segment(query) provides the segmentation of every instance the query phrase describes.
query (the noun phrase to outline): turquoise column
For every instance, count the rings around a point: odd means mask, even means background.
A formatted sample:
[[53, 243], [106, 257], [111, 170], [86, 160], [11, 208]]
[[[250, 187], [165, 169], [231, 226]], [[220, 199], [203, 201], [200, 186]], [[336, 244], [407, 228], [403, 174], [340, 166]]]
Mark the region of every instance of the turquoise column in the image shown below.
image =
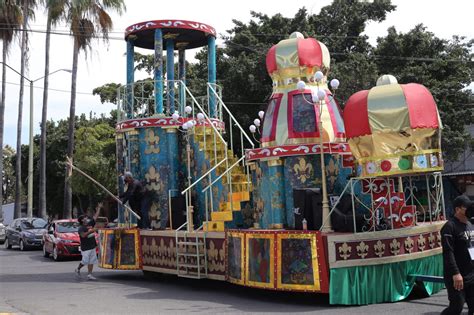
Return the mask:
[[[217, 92], [216, 85], [215, 87], [216, 79], [216, 50], [215, 37], [209, 35], [208, 40], [208, 82], [213, 88]], [[212, 118], [216, 118], [217, 114], [216, 105], [216, 99], [214, 94], [210, 91], [208, 91], [209, 97], [209, 116]]]
[[126, 57], [127, 61], [126, 78], [127, 87], [126, 85], [126, 99], [127, 99], [125, 108], [126, 112], [127, 118], [133, 118], [133, 111], [134, 101], [133, 94], [134, 72], [134, 48], [133, 41], [129, 39], [127, 40]]
[[167, 57], [166, 72], [167, 70], [167, 81], [168, 79], [167, 86], [168, 90], [167, 105], [169, 113], [171, 114], [175, 112], [175, 107], [174, 100], [175, 96], [174, 91], [174, 40], [170, 39], [167, 39], [166, 43]]
[[168, 154], [169, 176], [169, 188], [171, 191], [171, 196], [174, 197], [178, 195], [177, 189], [179, 188], [177, 182], [178, 184], [178, 145], [177, 128], [170, 128], [166, 130], [167, 134], [168, 146]]
[[162, 60], [163, 52], [163, 38], [161, 29], [155, 29], [154, 46], [155, 50], [154, 59], [154, 79], [155, 101], [155, 113], [159, 114], [163, 114], [163, 58]]
[[271, 202], [271, 213], [268, 219], [270, 224], [269, 224], [268, 228], [282, 228], [286, 218], [285, 195], [284, 171], [284, 167], [281, 159], [268, 161], [268, 173], [270, 180], [270, 197], [269, 201]]
[[178, 72], [179, 80], [183, 83], [180, 83], [179, 88], [179, 107], [178, 111], [181, 113], [184, 113], [184, 108], [186, 105], [185, 93], [186, 77], [186, 69], [185, 54], [185, 50], [183, 49], [179, 49], [178, 56]]
[[[139, 134], [138, 130], [133, 130], [128, 132], [128, 137], [129, 135], [128, 141], [129, 153], [128, 160], [129, 158], [130, 171], [135, 179], [139, 179], [142, 178], [141, 174], [140, 155], [140, 151]], [[137, 225], [137, 219], [132, 215], [130, 215], [130, 223]]]

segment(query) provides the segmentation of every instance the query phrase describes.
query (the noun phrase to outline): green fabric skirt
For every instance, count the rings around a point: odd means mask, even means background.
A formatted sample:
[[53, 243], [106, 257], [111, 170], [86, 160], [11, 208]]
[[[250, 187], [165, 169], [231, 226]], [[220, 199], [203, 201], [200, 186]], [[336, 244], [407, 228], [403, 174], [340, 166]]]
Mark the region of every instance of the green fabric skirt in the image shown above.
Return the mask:
[[[413, 274], [435, 276], [443, 276], [443, 265], [442, 254], [438, 254], [432, 256], [411, 260], [377, 265], [336, 268], [330, 270], [330, 279], [329, 298], [331, 304], [357, 305], [361, 305], [385, 302], [395, 302], [405, 299], [410, 293], [415, 283], [415, 279], [408, 275]], [[436, 293], [445, 287], [442, 283], [423, 282], [423, 286], [429, 295]]]

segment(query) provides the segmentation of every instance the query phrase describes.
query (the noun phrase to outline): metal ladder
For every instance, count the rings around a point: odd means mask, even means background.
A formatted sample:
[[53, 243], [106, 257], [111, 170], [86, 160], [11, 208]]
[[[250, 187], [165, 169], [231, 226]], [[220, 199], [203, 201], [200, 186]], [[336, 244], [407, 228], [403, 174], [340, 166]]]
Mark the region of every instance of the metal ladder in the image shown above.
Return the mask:
[[[187, 225], [187, 221], [176, 230], [176, 253], [177, 275], [181, 277], [197, 279], [207, 278], [208, 273], [207, 262], [206, 239], [206, 234], [203, 230], [203, 224], [196, 230], [190, 232], [184, 229]], [[180, 231], [184, 232], [184, 237], [179, 238], [179, 233]], [[194, 232], [195, 236], [189, 236], [187, 235]], [[203, 231], [202, 237], [198, 233], [199, 231]], [[204, 258], [204, 264], [201, 264], [201, 259]], [[195, 249], [190, 251], [187, 249]], [[183, 251], [179, 249], [185, 249]]]

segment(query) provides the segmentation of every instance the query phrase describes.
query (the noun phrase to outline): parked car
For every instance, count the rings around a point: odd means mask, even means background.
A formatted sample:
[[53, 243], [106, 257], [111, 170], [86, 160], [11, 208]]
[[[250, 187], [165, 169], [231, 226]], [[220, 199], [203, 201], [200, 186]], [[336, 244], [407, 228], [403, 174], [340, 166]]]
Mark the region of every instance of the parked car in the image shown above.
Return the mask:
[[31, 248], [41, 248], [42, 244], [43, 234], [47, 225], [47, 221], [41, 218], [19, 218], [14, 220], [7, 226], [6, 231], [6, 236], [4, 246], [6, 249], [10, 249], [14, 245], [18, 245], [22, 251]]
[[4, 224], [0, 222], [0, 244], [3, 244], [5, 241], [6, 233], [5, 231], [6, 229]]
[[80, 240], [78, 230], [80, 225], [77, 219], [66, 219], [64, 220], [56, 220], [48, 224], [47, 228], [43, 235], [43, 253], [44, 257], [48, 257], [51, 255], [54, 260], [57, 261], [65, 257], [81, 257], [80, 248]]

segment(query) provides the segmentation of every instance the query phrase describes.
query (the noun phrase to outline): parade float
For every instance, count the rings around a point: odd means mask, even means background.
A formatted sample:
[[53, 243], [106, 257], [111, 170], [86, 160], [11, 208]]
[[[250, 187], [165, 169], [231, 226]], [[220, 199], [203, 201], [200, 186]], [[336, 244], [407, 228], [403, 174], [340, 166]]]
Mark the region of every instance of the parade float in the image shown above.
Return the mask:
[[[215, 279], [255, 288], [328, 294], [331, 304], [366, 304], [401, 300], [408, 296], [418, 275], [442, 276], [440, 230], [445, 216], [441, 174], [443, 164], [440, 143], [441, 124], [436, 105], [429, 91], [421, 84], [398, 84], [393, 76], [382, 76], [373, 88], [353, 94], [347, 101], [343, 113], [336, 101], [337, 80], [328, 81], [330, 54], [325, 45], [314, 38], [305, 38], [297, 32], [271, 47], [266, 57], [267, 70], [273, 82], [273, 93], [264, 112], [259, 112], [248, 134], [222, 101], [220, 88], [216, 83], [216, 32], [211, 26], [198, 22], [179, 20], [156, 20], [134, 24], [126, 29], [127, 57], [127, 84], [118, 90], [119, 114], [116, 130], [118, 187], [121, 193], [125, 188], [121, 174], [128, 170], [145, 185], [147, 192], [143, 202], [149, 214], [152, 229], [141, 230], [135, 227], [136, 215], [122, 206], [118, 209], [120, 228], [100, 230], [100, 267], [172, 274], [182, 277]], [[208, 57], [208, 82], [204, 90], [195, 89], [186, 82], [186, 50], [206, 46]], [[155, 50], [154, 80], [134, 81], [133, 47]], [[441, 283], [423, 283], [429, 295], [441, 289]], [[178, 52], [178, 73], [175, 79], [174, 52]], [[163, 50], [166, 50], [166, 78], [163, 66]], [[152, 90], [152, 98], [143, 92]]]

